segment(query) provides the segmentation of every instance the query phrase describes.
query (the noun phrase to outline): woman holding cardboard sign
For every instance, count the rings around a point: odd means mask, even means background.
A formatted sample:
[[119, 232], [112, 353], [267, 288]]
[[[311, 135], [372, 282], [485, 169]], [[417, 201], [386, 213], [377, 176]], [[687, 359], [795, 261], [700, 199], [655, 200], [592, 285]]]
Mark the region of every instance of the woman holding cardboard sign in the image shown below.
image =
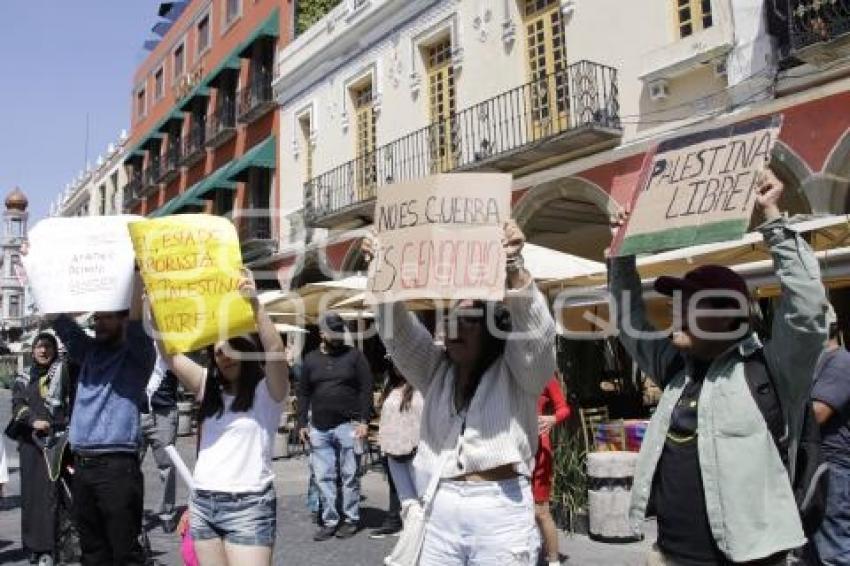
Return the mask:
[[[444, 348], [435, 345], [432, 335], [401, 302], [380, 305], [375, 316], [380, 335], [395, 365], [425, 397], [421, 427], [421, 439], [414, 462], [421, 505], [412, 510], [419, 520], [406, 520], [401, 542], [412, 542], [406, 549], [400, 543], [386, 564], [456, 565], [499, 564], [533, 564], [536, 547], [534, 507], [530, 484], [538, 435], [537, 399], [555, 370], [555, 326], [546, 302], [523, 265], [521, 251], [526, 238], [512, 220], [504, 225], [503, 246], [507, 256], [506, 292], [504, 302], [459, 301], [450, 312]], [[368, 260], [376, 250], [375, 242], [367, 239], [362, 248]]]
[[250, 337], [242, 336], [219, 342], [209, 348], [211, 364], [205, 369], [184, 355], [164, 356], [170, 367], [187, 389], [200, 396], [200, 447], [193, 476], [194, 490], [190, 506], [190, 527], [197, 555], [202, 565], [270, 565], [276, 530], [276, 498], [271, 461], [274, 436], [279, 423], [283, 401], [288, 397], [289, 381], [284, 345], [271, 320], [257, 299], [255, 284], [247, 272], [239, 284], [239, 291], [250, 298], [257, 325], [261, 347]]

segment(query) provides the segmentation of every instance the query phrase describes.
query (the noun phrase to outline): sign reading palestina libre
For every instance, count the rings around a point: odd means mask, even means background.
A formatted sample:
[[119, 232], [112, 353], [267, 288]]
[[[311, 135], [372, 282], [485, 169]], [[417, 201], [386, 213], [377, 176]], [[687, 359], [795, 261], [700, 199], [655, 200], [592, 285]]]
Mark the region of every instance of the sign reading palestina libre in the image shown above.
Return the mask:
[[129, 230], [141, 274], [147, 291], [156, 325], [168, 354], [193, 351], [221, 340], [255, 331], [255, 321], [250, 302], [240, 294], [238, 287], [243, 267], [237, 233], [232, 223], [226, 218], [200, 214], [188, 214], [133, 222], [129, 224]]
[[498, 301], [504, 297], [505, 256], [502, 244], [503, 223], [509, 219], [512, 178], [508, 174], [462, 173], [437, 175], [379, 188], [375, 211], [375, 226], [377, 241], [375, 256], [370, 265], [368, 289], [371, 293], [371, 300], [379, 303], [403, 300], [428, 300], [477, 299]]
[[140, 217], [121, 215], [104, 217], [49, 218], [39, 221], [28, 233], [28, 251], [22, 261], [28, 282], [39, 311], [44, 314], [74, 313], [96, 311], [120, 311], [129, 309], [133, 284], [135, 259], [132, 245], [127, 232], [127, 223]]
[[646, 158], [627, 225], [611, 248], [620, 256], [654, 252], [739, 238], [744, 234], [750, 222], [756, 199], [756, 189], [761, 173], [767, 165], [782, 124], [782, 116], [769, 116], [725, 127], [690, 134], [661, 142]]

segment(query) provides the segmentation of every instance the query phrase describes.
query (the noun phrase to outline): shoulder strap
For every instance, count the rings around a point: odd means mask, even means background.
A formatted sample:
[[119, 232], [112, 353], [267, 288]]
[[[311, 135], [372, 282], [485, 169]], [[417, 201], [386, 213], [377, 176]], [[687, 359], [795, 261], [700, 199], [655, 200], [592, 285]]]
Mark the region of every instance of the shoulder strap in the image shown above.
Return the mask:
[[439, 484], [441, 477], [442, 471], [452, 454], [451, 448], [448, 444], [449, 439], [458, 438], [466, 412], [464, 411], [454, 416], [452, 425], [447, 436], [447, 443], [443, 446], [434, 469], [432, 471], [430, 479], [422, 498], [423, 508], [427, 510], [430, 506]]
[[746, 380], [751, 394], [765, 421], [784, 463], [788, 464], [788, 431], [780, 398], [774, 381], [769, 369], [763, 350], [759, 348], [752, 354], [743, 359]]

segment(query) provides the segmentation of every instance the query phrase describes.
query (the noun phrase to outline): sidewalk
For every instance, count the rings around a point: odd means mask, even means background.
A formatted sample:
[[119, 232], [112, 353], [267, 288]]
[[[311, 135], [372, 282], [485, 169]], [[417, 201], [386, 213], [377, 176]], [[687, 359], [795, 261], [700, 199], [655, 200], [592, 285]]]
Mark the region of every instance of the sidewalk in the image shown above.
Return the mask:
[[[368, 538], [368, 529], [347, 540], [333, 539], [319, 544], [311, 538], [316, 527], [304, 505], [307, 482], [307, 463], [303, 455], [286, 459], [277, 459], [275, 463], [278, 504], [278, 537], [274, 557], [274, 564], [305, 566], [341, 565], [350, 566], [379, 566], [392, 547], [396, 539], [373, 540]], [[654, 536], [650, 522], [646, 541], [627, 545], [615, 545], [595, 543], [586, 537], [561, 535], [561, 552], [569, 556], [568, 565], [607, 566], [643, 566], [645, 552]], [[27, 561], [20, 547], [20, 512], [18, 501], [20, 479], [16, 446], [4, 437], [10, 467], [11, 483], [6, 486], [7, 499], [0, 509], [0, 564], [26, 565]], [[361, 518], [366, 529], [380, 525], [388, 499], [387, 488], [382, 472], [371, 469], [363, 478], [362, 492], [365, 497], [361, 509]], [[160, 565], [180, 565], [179, 540], [175, 534], [164, 534], [151, 518], [147, 526], [154, 557]], [[145, 507], [148, 512], [156, 506], [161, 493], [161, 487], [152, 457], [148, 455], [143, 466], [146, 483]], [[190, 466], [194, 459], [194, 437], [183, 437], [178, 440], [178, 449]], [[0, 389], [0, 422], [5, 426], [10, 416], [11, 408], [10, 391]], [[178, 504], [185, 504], [188, 491], [178, 480]]]

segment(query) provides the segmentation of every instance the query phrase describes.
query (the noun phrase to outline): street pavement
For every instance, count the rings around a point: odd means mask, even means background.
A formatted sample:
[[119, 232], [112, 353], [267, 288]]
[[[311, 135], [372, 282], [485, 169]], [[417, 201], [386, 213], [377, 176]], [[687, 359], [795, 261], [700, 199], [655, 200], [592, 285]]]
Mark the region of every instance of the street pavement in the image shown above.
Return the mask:
[[[380, 566], [384, 556], [389, 553], [396, 539], [373, 540], [368, 537], [368, 529], [380, 525], [388, 500], [386, 481], [378, 466], [372, 467], [363, 478], [361, 516], [364, 529], [351, 539], [314, 542], [312, 536], [316, 528], [305, 506], [305, 496], [308, 477], [306, 457], [296, 454], [289, 458], [276, 458], [274, 463], [278, 498], [278, 534], [273, 563], [297, 566]], [[630, 544], [605, 544], [593, 542], [586, 537], [561, 534], [561, 552], [568, 556], [564, 564], [596, 566], [642, 566], [649, 541], [654, 539], [654, 524], [647, 523], [647, 541]], [[19, 476], [17, 450], [11, 441], [3, 437], [10, 466], [10, 483], [6, 487], [6, 497], [0, 504], [0, 565], [24, 565], [28, 563], [20, 544]], [[151, 513], [157, 507], [162, 488], [151, 455], [144, 460], [146, 527], [155, 559], [159, 565], [181, 565], [178, 535], [163, 533]], [[177, 444], [178, 449], [191, 468], [194, 457], [194, 437], [180, 437]], [[11, 396], [9, 391], [0, 389], [0, 425], [5, 426], [11, 415]], [[188, 495], [186, 487], [178, 480], [177, 504], [185, 505]]]

